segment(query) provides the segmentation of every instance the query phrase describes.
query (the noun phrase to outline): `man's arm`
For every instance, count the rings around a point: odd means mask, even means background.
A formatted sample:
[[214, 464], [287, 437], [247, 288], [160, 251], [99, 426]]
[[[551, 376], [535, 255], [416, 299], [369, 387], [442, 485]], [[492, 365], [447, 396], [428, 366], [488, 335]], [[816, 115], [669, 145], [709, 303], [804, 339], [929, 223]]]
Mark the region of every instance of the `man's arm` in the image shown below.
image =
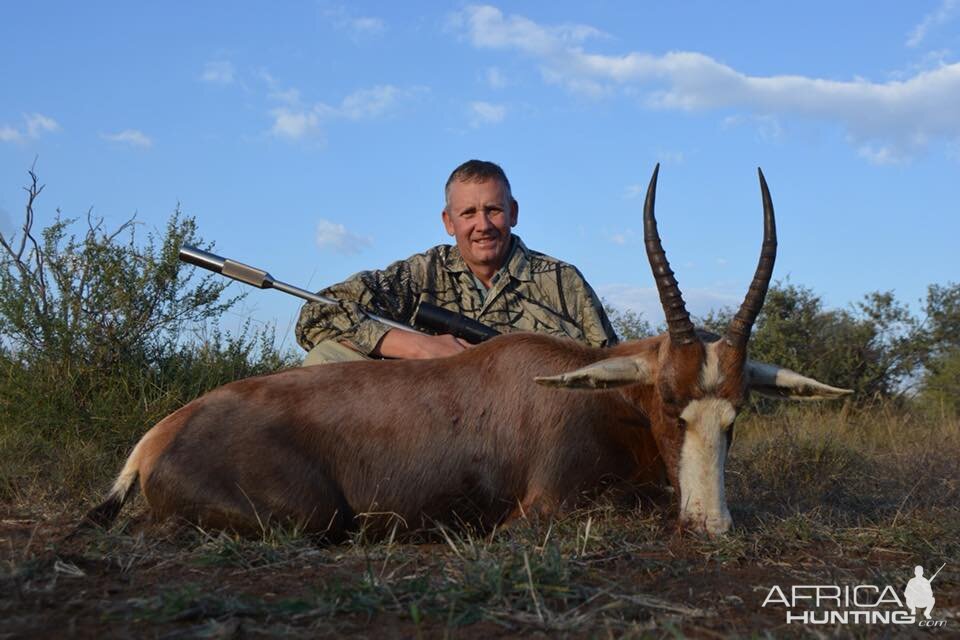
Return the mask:
[[301, 310], [296, 329], [296, 336], [299, 344], [308, 351], [321, 341], [336, 340], [347, 344], [363, 354], [371, 355], [390, 328], [367, 318], [360, 309], [365, 309], [406, 324], [410, 323], [419, 295], [422, 267], [426, 254], [419, 254], [408, 259], [396, 262], [383, 270], [366, 271], [358, 273], [347, 280], [323, 290], [321, 294], [339, 301], [337, 305], [306, 304]]
[[391, 264], [387, 269], [361, 272], [347, 280], [322, 291], [323, 295], [340, 301], [339, 305], [323, 305], [309, 303], [302, 308], [296, 329], [297, 340], [302, 347], [308, 351], [321, 341], [335, 340], [365, 355], [394, 358], [428, 358], [452, 355], [468, 347], [469, 343], [449, 335], [436, 336], [395, 330], [365, 317], [359, 309], [364, 308], [397, 321], [410, 324], [419, 299], [426, 272], [436, 257], [434, 249]]
[[411, 333], [391, 328], [380, 340], [371, 355], [382, 357], [408, 359], [431, 358], [444, 357], [456, 354], [473, 345], [465, 341], [448, 334], [435, 336], [419, 333]]

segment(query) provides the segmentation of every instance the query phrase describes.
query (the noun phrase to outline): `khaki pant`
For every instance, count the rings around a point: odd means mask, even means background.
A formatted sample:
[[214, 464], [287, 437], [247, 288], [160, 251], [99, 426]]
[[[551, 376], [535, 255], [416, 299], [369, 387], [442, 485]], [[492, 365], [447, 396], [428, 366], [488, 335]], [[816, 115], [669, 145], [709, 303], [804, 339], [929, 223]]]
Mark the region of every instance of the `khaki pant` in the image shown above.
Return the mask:
[[339, 362], [355, 361], [360, 360], [369, 360], [371, 358], [345, 346], [334, 340], [328, 340], [319, 343], [312, 349], [308, 353], [304, 359], [302, 366], [309, 366]]

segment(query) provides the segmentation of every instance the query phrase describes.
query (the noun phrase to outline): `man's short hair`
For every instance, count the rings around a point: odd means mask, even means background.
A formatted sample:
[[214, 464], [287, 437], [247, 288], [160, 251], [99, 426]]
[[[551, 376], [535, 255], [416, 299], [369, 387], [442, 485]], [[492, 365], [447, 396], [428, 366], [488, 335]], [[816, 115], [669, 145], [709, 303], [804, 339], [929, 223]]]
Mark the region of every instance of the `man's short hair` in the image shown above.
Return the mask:
[[445, 206], [449, 206], [449, 198], [450, 186], [455, 182], [469, 182], [480, 183], [492, 179], [498, 180], [504, 186], [507, 198], [512, 200], [512, 190], [508, 179], [502, 168], [494, 162], [472, 159], [463, 163], [452, 171], [445, 185]]

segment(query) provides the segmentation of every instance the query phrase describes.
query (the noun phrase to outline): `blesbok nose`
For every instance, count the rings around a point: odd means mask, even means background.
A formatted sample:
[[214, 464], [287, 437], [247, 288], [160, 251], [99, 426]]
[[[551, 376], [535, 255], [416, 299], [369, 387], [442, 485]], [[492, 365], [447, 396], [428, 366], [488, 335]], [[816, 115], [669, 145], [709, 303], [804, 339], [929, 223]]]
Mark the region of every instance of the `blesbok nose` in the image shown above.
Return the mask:
[[710, 536], [716, 536], [727, 533], [733, 526], [733, 521], [731, 516], [725, 508], [723, 511], [711, 514], [690, 513], [686, 514], [681, 514], [679, 521], [680, 528], [697, 533], [704, 533]]

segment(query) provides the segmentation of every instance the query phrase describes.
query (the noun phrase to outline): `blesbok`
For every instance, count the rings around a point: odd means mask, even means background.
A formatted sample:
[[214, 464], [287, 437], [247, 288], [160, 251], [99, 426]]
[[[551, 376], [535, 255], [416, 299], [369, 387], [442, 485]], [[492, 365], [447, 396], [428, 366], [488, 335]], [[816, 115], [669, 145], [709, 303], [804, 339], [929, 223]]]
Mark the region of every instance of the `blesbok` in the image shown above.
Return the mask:
[[451, 357], [432, 360], [363, 361], [299, 368], [230, 383], [194, 400], [150, 429], [136, 445], [104, 502], [89, 512], [87, 519], [105, 526], [112, 522], [138, 482], [154, 516], [176, 515], [214, 527], [254, 529], [268, 521], [293, 521], [332, 540], [342, 539], [366, 513], [394, 514], [412, 529], [431, 523], [466, 523], [484, 530], [527, 513], [547, 514], [612, 484], [669, 481], [679, 502], [680, 523], [690, 528], [717, 534], [732, 525], [724, 494], [724, 467], [736, 416], [750, 389], [781, 397], [818, 399], [850, 393], [779, 367], [747, 360], [747, 342], [770, 282], [776, 251], [774, 211], [766, 183], [760, 171], [765, 233], [759, 262], [746, 298], [722, 338], [696, 332], [659, 239], [654, 213], [658, 165], [648, 187], [643, 216], [646, 250], [667, 319], [667, 333], [605, 349], [589, 348], [570, 340], [529, 333], [504, 335]]

